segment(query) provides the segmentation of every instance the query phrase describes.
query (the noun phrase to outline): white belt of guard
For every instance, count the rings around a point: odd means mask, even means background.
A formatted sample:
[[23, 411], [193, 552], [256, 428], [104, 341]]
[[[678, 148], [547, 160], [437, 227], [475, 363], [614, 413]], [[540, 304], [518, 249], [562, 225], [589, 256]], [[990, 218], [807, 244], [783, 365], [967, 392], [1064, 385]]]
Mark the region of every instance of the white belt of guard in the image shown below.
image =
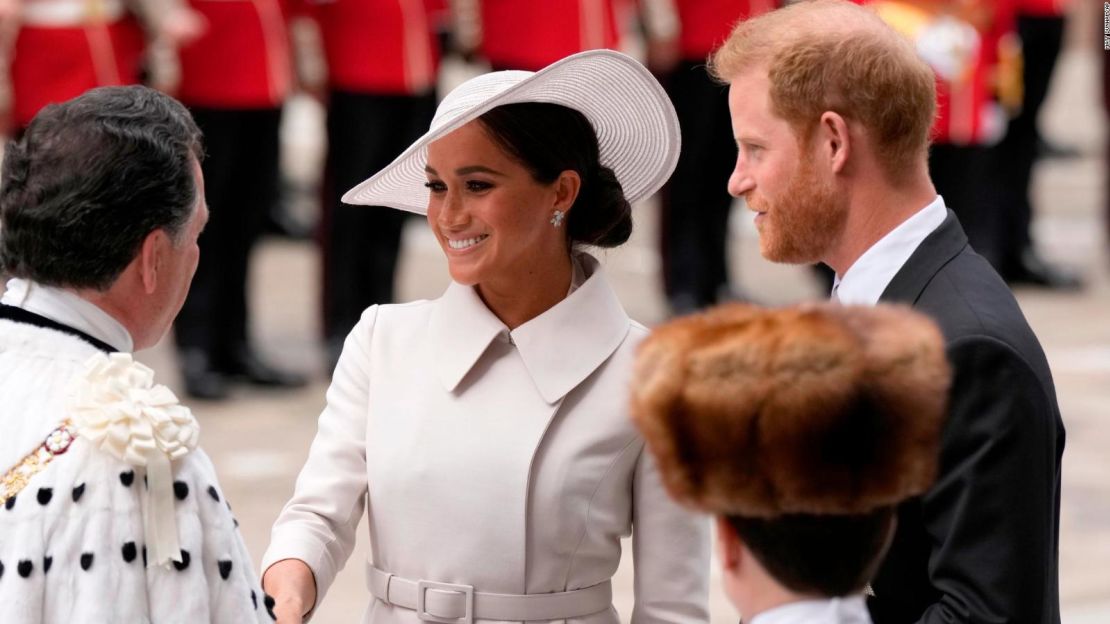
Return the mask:
[[100, 22], [113, 22], [120, 19], [125, 15], [126, 9], [123, 0], [38, 0], [24, 3], [20, 15], [21, 22], [29, 26], [50, 27], [75, 27]]

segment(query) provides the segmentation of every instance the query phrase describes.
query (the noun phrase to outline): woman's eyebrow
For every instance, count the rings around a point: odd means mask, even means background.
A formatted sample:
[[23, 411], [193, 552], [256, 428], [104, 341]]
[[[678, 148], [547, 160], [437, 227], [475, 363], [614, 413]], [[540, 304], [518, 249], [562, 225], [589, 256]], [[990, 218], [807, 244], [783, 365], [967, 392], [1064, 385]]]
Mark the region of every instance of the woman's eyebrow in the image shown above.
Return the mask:
[[[496, 170], [480, 165], [470, 165], [472, 166], [461, 167], [455, 171], [455, 175], [467, 175], [473, 173], [484, 173], [504, 177], [506, 174]], [[426, 173], [439, 176], [438, 172], [430, 166], [426, 165], [424, 169]]]

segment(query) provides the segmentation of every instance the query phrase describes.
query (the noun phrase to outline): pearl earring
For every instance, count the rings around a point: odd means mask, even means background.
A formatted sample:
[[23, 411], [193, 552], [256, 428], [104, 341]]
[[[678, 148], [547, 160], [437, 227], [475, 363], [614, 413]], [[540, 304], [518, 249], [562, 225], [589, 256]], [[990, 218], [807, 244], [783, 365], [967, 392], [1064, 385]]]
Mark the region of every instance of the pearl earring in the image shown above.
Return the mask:
[[560, 227], [565, 216], [564, 212], [559, 210], [555, 210], [552, 217], [549, 222], [556, 228]]

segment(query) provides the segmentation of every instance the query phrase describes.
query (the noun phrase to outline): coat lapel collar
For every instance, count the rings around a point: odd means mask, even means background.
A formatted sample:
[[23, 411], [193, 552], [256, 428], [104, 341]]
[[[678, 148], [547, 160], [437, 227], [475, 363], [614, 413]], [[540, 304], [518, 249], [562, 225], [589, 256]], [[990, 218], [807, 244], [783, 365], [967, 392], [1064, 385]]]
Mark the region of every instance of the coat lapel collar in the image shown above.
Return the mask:
[[538, 391], [548, 404], [554, 404], [597, 369], [621, 344], [630, 329], [630, 320], [595, 259], [583, 254], [579, 258], [588, 277], [579, 288], [547, 311], [509, 333], [506, 327], [485, 305], [472, 287], [452, 283], [432, 311], [428, 335], [435, 357], [435, 369], [446, 391], [454, 391], [499, 334], [511, 336]]
[[497, 336], [507, 332], [506, 326], [487, 308], [473, 288], [452, 282], [446, 292], [433, 308], [429, 324], [429, 338], [439, 378], [448, 392], [455, 389]]
[[626, 337], [632, 324], [596, 260], [582, 253], [579, 258], [588, 277], [584, 283], [566, 298], [539, 316], [514, 330], [511, 335], [540, 394], [549, 403], [555, 403], [583, 381], [608, 359]]
[[896, 274], [882, 294], [879, 301], [914, 304], [926, 286], [939, 270], [950, 261], [968, 245], [967, 237], [954, 213], [949, 209], [946, 220], [922, 242], [908, 260]]

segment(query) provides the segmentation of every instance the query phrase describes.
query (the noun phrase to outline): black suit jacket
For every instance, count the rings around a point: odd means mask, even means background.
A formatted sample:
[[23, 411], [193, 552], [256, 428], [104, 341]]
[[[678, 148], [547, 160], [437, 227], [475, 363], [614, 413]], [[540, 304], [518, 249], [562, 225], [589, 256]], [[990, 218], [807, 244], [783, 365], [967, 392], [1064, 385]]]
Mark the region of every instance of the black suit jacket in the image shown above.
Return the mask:
[[1042, 350], [1008, 287], [983, 258], [972, 250], [955, 215], [951, 211], [941, 226], [927, 237], [890, 283], [880, 300], [908, 304], [939, 322], [954, 372], [948, 419], [943, 432], [938, 482], [923, 496], [905, 503], [898, 509], [898, 525], [890, 550], [872, 585], [875, 595], [868, 602], [876, 624], [973, 622], [1059, 624], [1058, 547], [1060, 468], [1065, 436], [1049, 368]]

